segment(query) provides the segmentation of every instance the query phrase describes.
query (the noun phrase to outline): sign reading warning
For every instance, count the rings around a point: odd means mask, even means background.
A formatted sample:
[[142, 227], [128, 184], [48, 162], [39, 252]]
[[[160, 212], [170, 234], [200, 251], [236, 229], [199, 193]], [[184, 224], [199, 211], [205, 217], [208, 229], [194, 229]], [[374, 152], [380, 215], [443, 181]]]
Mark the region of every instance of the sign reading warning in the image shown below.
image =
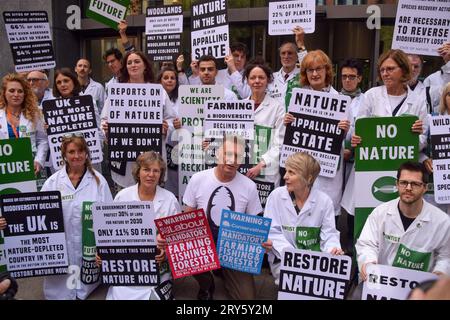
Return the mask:
[[338, 256], [325, 253], [290, 248], [283, 251], [280, 272], [278, 299], [281, 300], [344, 300], [350, 278], [351, 270], [351, 257], [343, 255]]
[[18, 11], [14, 12], [8, 11], [4, 11], [3, 16], [6, 30], [13, 57], [16, 72], [22, 72], [43, 69], [50, 69], [56, 66], [52, 44], [51, 34], [47, 12], [43, 11]]
[[4, 195], [0, 195], [0, 205], [3, 217], [7, 220], [7, 228], [3, 230], [5, 237], [4, 246], [8, 271], [16, 278], [33, 277], [67, 273], [68, 261], [61, 198], [59, 191], [50, 191]]
[[172, 273], [174, 279], [201, 273], [220, 268], [219, 261], [210, 228], [204, 211], [202, 210], [180, 213], [176, 215], [158, 219], [155, 220], [156, 227], [161, 235], [167, 242], [166, 250]]
[[392, 43], [392, 49], [400, 49], [407, 53], [422, 55], [439, 56], [437, 49], [445, 43], [450, 41], [450, 1], [418, 0], [398, 0], [396, 19]]
[[304, 89], [294, 89], [292, 95], [288, 111], [294, 116], [295, 120], [287, 126], [283, 145], [281, 151], [280, 166], [284, 168], [286, 160], [291, 154], [304, 151], [308, 153], [319, 161], [321, 169], [320, 175], [327, 177], [335, 177], [340, 160], [342, 145], [345, 136], [345, 132], [341, 130], [338, 126], [340, 120], [347, 119], [347, 107], [350, 103], [350, 97], [344, 95], [340, 95]]
[[192, 60], [197, 60], [204, 55], [213, 55], [216, 59], [223, 58], [228, 54], [229, 48], [229, 29], [227, 13], [227, 0], [200, 0], [192, 5], [191, 16], [191, 36]]

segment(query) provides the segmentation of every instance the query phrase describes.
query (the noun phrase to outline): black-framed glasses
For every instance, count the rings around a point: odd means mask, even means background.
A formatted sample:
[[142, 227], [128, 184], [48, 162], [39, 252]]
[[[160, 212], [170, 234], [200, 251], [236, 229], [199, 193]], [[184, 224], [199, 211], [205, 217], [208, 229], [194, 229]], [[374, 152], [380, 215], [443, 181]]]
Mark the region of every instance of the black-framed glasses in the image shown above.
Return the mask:
[[342, 80], [349, 80], [353, 81], [358, 77], [355, 75], [343, 75], [341, 76]]
[[409, 184], [410, 185], [412, 189], [418, 189], [424, 186], [426, 184], [422, 182], [412, 181], [402, 180], [398, 180], [398, 185], [402, 188], [407, 188]]

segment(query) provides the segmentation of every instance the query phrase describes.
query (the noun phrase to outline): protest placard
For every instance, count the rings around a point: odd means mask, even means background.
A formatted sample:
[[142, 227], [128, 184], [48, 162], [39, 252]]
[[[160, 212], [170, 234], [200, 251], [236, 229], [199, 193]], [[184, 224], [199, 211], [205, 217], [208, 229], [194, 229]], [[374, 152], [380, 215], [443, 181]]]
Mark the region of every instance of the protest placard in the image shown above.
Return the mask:
[[193, 4], [192, 3], [191, 18], [191, 44], [192, 60], [197, 60], [204, 55], [213, 55], [216, 59], [223, 58], [229, 53], [229, 29], [227, 11], [227, 0], [200, 0]]
[[430, 135], [433, 164], [433, 173], [434, 191], [435, 201], [440, 204], [450, 204], [450, 116], [446, 115], [444, 116], [435, 116], [431, 117]]
[[398, 2], [394, 32], [392, 40], [392, 49], [400, 49], [407, 53], [411, 54], [439, 56], [437, 49], [445, 43], [450, 41], [450, 1], [420, 0], [399, 0]]
[[103, 284], [134, 286], [150, 286], [158, 285], [160, 281], [160, 275], [155, 258], [156, 254], [156, 232], [154, 220], [156, 216], [152, 202], [146, 201], [137, 201], [133, 202], [120, 202], [94, 203], [92, 207], [94, 231], [98, 254], [102, 260], [101, 267], [101, 280]]
[[338, 256], [327, 253], [290, 248], [283, 251], [280, 272], [278, 299], [283, 300], [344, 300], [347, 291], [351, 273], [351, 258], [343, 255]]
[[85, 284], [90, 284], [95, 283], [99, 281], [100, 271], [99, 267], [96, 264], [96, 251], [95, 237], [93, 227], [92, 210], [92, 206], [93, 202], [85, 201], [82, 204], [82, 253], [81, 278], [81, 282]]
[[264, 249], [261, 244], [267, 240], [268, 234], [270, 229], [271, 219], [232, 211], [223, 209], [220, 226], [217, 244], [217, 250], [221, 266], [231, 269], [254, 274], [260, 274], [264, 255]]
[[86, 16], [92, 19], [110, 27], [114, 29], [118, 30], [118, 25], [121, 20], [125, 20], [128, 7], [130, 3], [130, 0], [89, 0], [88, 6], [86, 8]]
[[201, 273], [220, 268], [219, 261], [209, 225], [203, 209], [194, 211], [181, 213], [176, 215], [158, 219], [155, 220], [156, 227], [161, 235], [167, 242], [166, 250], [172, 273], [174, 279]]
[[43, 112], [46, 124], [48, 125], [47, 132], [53, 167], [59, 170], [64, 164], [61, 153], [61, 143], [64, 137], [69, 136], [83, 135], [89, 148], [91, 163], [101, 163], [103, 160], [103, 156], [95, 108], [91, 95], [79, 96], [69, 98], [62, 98], [43, 101]]
[[56, 66], [48, 17], [47, 12], [43, 11], [4, 11], [3, 15], [6, 31], [14, 62], [16, 72], [23, 72], [42, 69], [50, 69]]
[[341, 158], [342, 143], [346, 133], [338, 127], [339, 121], [347, 118], [347, 108], [350, 104], [350, 98], [344, 95], [340, 95], [317, 91], [296, 88], [293, 91], [288, 111], [295, 117], [294, 121], [287, 126], [283, 145], [281, 149], [280, 166], [285, 168], [285, 161], [291, 154], [303, 151], [308, 153], [316, 159], [320, 164], [321, 168], [320, 175], [327, 177], [335, 177]]
[[63, 274], [67, 273], [68, 261], [61, 198], [60, 191], [52, 191], [48, 192], [36, 192], [4, 195], [0, 195], [0, 206], [3, 216], [7, 222], [7, 228], [3, 230], [5, 236], [4, 245], [6, 256], [7, 268], [13, 277], [18, 278]]
[[304, 29], [305, 33], [313, 33], [315, 30], [316, 2], [315, 0], [295, 0], [297, 1], [289, 0], [288, 1], [282, 0], [269, 0], [269, 7], [268, 30], [268, 35], [286, 35], [293, 34], [293, 30], [296, 26], [300, 26]]

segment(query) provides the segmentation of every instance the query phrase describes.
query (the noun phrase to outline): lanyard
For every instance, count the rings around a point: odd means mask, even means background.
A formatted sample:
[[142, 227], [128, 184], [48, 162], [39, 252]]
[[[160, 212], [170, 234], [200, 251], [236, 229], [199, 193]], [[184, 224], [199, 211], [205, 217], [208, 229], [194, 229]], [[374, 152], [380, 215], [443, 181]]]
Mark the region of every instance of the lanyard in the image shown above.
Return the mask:
[[8, 111], [7, 114], [7, 118], [12, 128], [14, 134], [16, 138], [19, 138], [19, 132], [18, 134], [16, 126], [13, 125], [12, 117], [12, 113]]

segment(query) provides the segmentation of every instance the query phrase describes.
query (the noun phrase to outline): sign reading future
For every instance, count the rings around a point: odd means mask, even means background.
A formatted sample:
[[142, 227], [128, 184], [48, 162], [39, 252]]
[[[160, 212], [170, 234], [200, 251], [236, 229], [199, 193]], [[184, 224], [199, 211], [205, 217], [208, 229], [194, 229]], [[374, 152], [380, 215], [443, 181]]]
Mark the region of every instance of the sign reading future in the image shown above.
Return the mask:
[[121, 20], [125, 20], [126, 13], [130, 2], [130, 0], [90, 0], [86, 12], [86, 16], [110, 27], [117, 30], [118, 29], [118, 25]]

